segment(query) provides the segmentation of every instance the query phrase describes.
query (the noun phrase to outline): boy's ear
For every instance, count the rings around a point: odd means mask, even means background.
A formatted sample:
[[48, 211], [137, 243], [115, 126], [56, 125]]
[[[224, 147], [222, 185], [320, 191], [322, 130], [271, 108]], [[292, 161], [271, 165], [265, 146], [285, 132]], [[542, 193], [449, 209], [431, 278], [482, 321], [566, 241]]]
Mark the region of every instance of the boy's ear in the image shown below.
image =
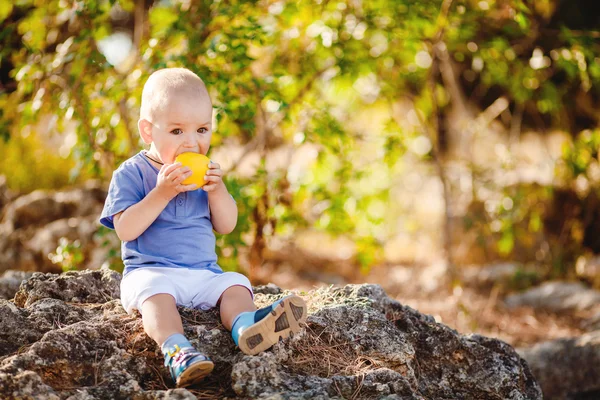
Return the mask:
[[145, 144], [151, 144], [153, 140], [152, 139], [152, 125], [148, 120], [144, 119], [140, 119], [138, 122], [138, 129], [141, 137]]

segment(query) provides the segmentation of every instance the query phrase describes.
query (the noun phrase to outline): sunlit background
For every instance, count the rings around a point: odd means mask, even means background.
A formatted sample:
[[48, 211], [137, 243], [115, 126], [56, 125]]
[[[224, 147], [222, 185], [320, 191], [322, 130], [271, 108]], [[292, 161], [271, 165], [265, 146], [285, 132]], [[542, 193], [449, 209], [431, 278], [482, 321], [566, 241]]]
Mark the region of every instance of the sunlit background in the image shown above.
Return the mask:
[[[227, 182], [240, 207], [240, 222], [234, 234], [217, 238], [223, 267], [243, 271], [257, 280], [294, 284], [297, 272], [311, 283], [372, 279], [397, 279], [400, 286], [413, 278], [392, 267], [436, 267], [427, 280], [456, 279], [465, 266], [512, 262], [519, 287], [560, 276], [597, 281], [592, 270], [600, 244], [597, 238], [600, 166], [598, 162], [600, 57], [597, 5], [589, 0], [576, 2], [508, 0], [454, 1], [261, 1], [257, 2], [185, 1], [23, 1], [1, 3], [0, 98], [0, 171], [4, 176], [4, 204], [38, 189], [65, 190], [92, 181], [105, 188], [115, 166], [143, 148], [136, 129], [142, 84], [153, 70], [171, 65], [190, 68], [207, 82], [215, 107], [216, 132], [210, 155], [227, 170]], [[98, 229], [93, 239], [53, 235], [55, 250], [42, 260], [60, 269], [109, 267], [121, 269], [115, 234]], [[7, 257], [1, 269], [19, 268], [18, 258]], [[26, 235], [14, 226], [4, 236]]]

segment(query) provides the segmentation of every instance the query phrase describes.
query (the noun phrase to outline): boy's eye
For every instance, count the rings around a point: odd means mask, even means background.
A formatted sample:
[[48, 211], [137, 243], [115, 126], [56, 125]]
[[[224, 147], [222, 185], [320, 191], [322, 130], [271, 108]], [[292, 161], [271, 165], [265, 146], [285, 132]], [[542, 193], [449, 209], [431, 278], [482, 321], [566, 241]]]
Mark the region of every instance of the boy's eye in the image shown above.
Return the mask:
[[207, 128], [203, 127], [197, 130], [199, 131], [196, 132], [200, 133], [204, 133], [208, 132]]
[[184, 132], [181, 129], [177, 128], [173, 130], [172, 129], [171, 133], [177, 135], [181, 134], [182, 133]]

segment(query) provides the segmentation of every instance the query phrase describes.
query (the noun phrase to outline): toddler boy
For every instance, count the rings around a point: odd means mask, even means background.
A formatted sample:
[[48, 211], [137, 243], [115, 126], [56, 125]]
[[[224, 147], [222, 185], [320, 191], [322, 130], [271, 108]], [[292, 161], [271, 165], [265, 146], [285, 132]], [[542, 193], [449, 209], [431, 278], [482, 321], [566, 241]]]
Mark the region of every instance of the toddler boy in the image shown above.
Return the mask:
[[122, 242], [121, 252], [125, 267], [121, 284], [121, 302], [128, 313], [137, 308], [141, 313], [145, 332], [161, 347], [168, 368], [177, 386], [184, 387], [198, 382], [212, 371], [214, 365], [210, 359], [192, 346], [183, 333], [182, 320], [175, 306], [179, 305], [206, 310], [219, 305], [222, 324], [230, 330], [234, 341], [245, 354], [256, 354], [269, 348], [282, 337], [298, 332], [307, 315], [305, 302], [298, 296], [288, 296], [263, 309], [256, 310], [250, 281], [244, 276], [233, 272], [223, 272], [217, 263], [213, 230], [221, 234], [231, 233], [237, 222], [237, 205], [223, 182], [223, 173], [219, 164], [211, 161], [201, 190], [194, 184], [188, 185], [181, 183], [192, 174], [190, 170], [174, 160], [178, 154], [189, 152], [208, 154], [212, 132], [212, 104], [203, 81], [191, 71], [181, 68], [169, 68], [156, 71], [148, 79], [143, 89], [138, 129], [142, 139], [150, 147], [127, 160], [114, 172], [100, 221], [104, 225], [115, 230]]

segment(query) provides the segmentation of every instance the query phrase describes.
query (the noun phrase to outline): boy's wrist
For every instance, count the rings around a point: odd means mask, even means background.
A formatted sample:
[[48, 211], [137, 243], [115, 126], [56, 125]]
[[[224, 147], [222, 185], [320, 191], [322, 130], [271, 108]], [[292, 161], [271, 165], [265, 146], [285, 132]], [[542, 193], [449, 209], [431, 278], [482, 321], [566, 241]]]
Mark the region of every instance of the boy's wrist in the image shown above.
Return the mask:
[[166, 208], [166, 205], [176, 196], [176, 192], [175, 194], [167, 193], [171, 191], [168, 191], [162, 190], [158, 187], [156, 187], [150, 191], [149, 195], [153, 194], [156, 198], [157, 200], [161, 200], [165, 203], [164, 205]]
[[225, 194], [229, 194], [228, 190], [224, 182], [222, 181], [221, 181], [214, 190], [207, 192], [209, 198], [213, 197], [217, 197], [221, 196]]

